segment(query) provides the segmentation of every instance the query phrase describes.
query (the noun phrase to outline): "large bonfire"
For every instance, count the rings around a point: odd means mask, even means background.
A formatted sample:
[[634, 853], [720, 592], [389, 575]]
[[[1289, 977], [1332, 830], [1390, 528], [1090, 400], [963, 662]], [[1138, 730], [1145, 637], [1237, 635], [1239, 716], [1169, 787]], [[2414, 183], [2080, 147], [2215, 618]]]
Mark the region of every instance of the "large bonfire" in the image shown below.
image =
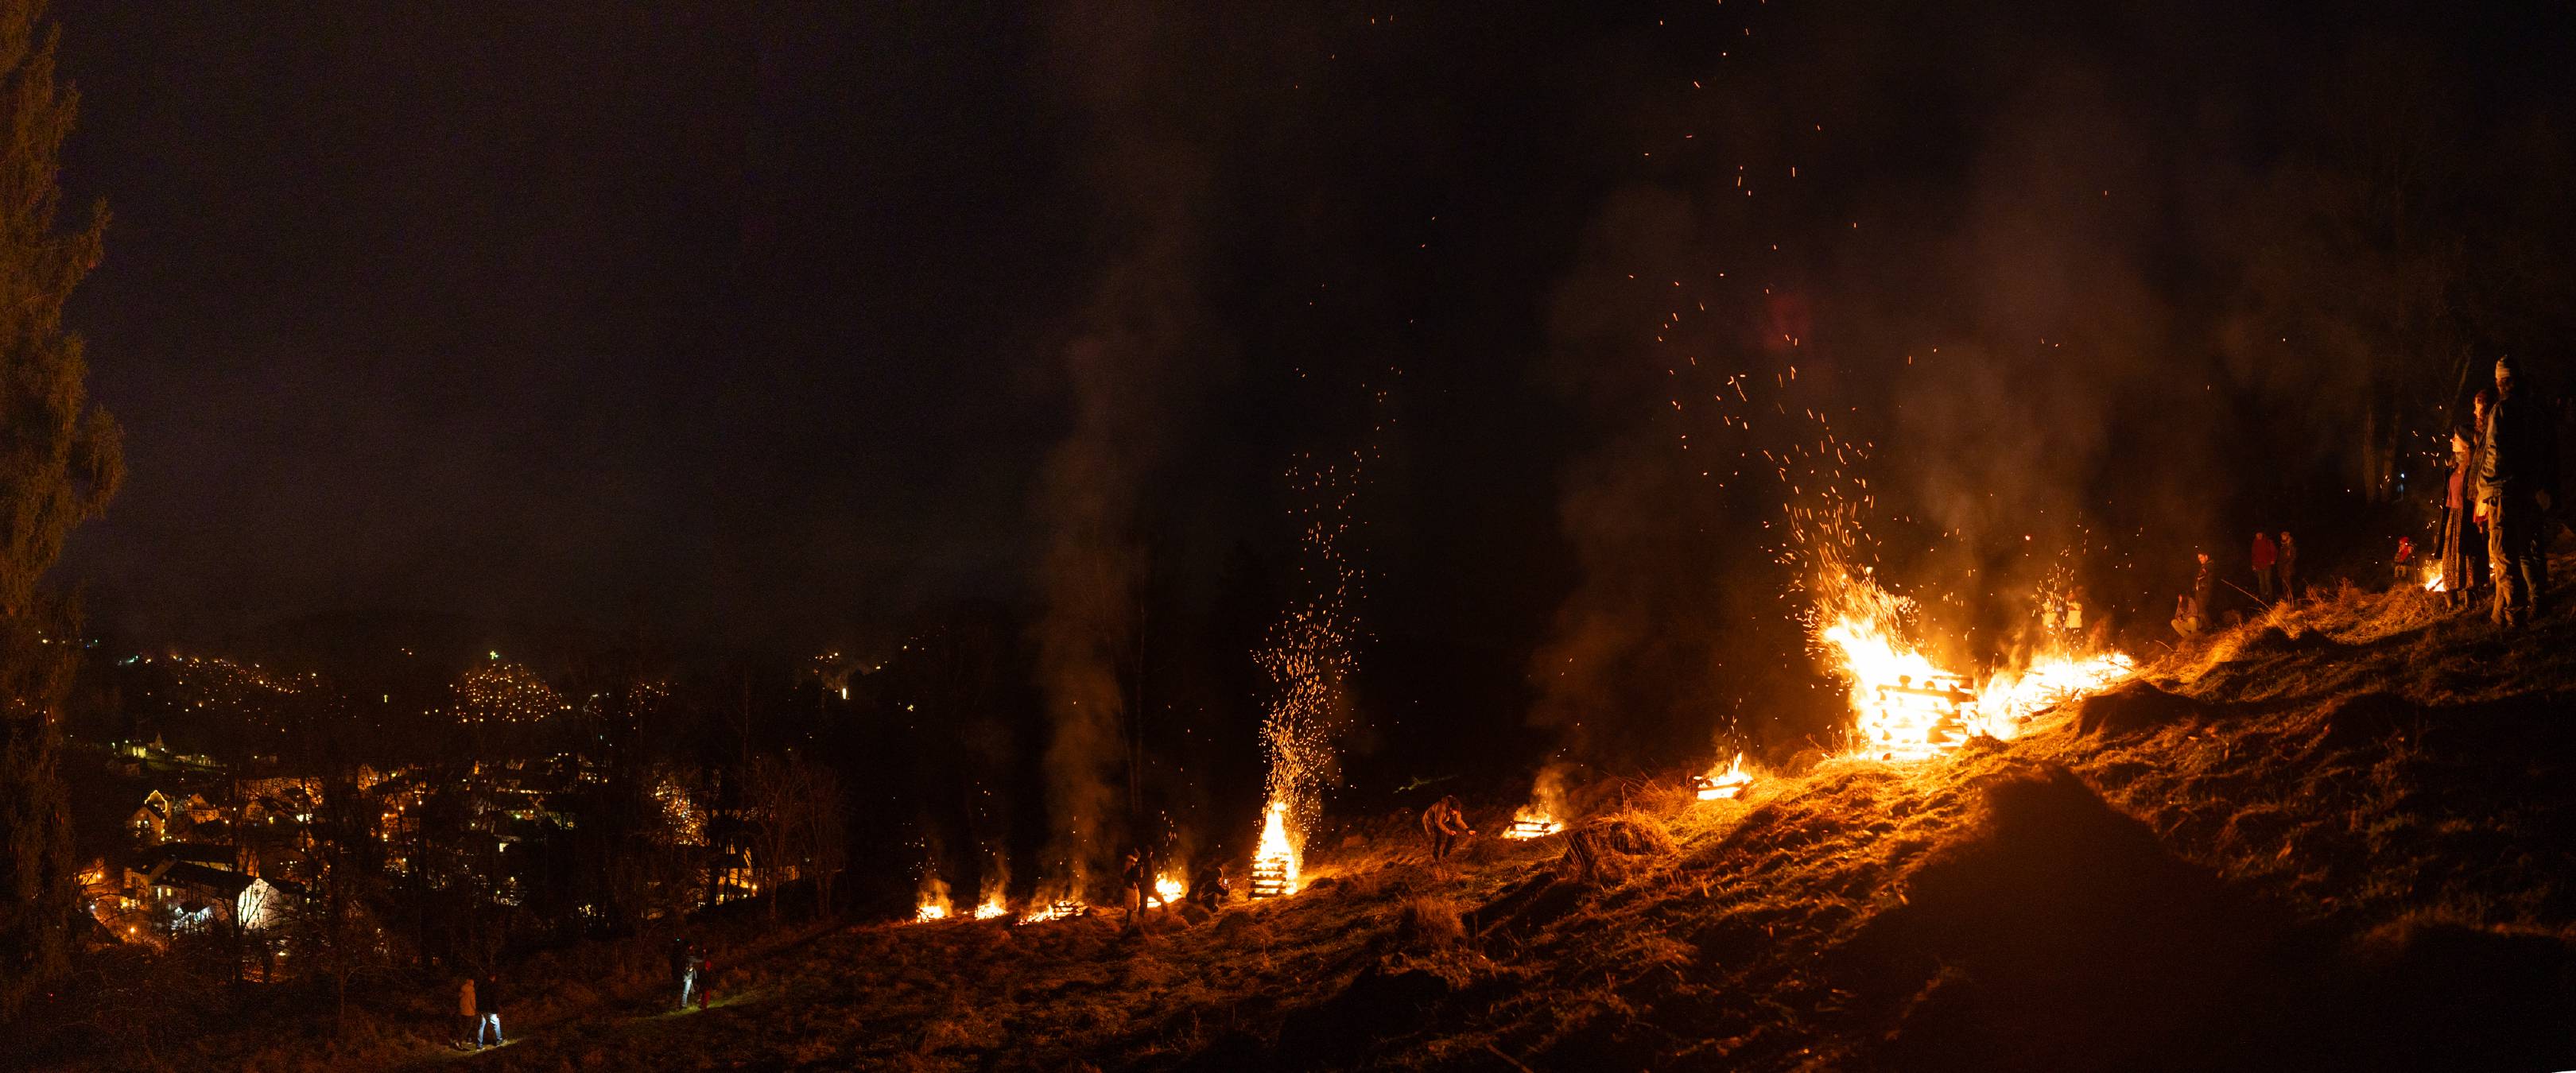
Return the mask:
[[1833, 670], [1850, 681], [1848, 699], [1854, 716], [1850, 754], [1897, 762], [1921, 761], [1953, 750], [1980, 736], [2006, 742], [2017, 736], [2031, 715], [2114, 684], [2134, 672], [2134, 661], [2118, 652], [2079, 652], [2058, 641], [2018, 669], [1996, 670], [1979, 682], [1930, 658], [1914, 637], [1915, 602], [1885, 591], [1867, 571], [1851, 571], [1831, 554], [1822, 556], [1811, 625], [1815, 648]]

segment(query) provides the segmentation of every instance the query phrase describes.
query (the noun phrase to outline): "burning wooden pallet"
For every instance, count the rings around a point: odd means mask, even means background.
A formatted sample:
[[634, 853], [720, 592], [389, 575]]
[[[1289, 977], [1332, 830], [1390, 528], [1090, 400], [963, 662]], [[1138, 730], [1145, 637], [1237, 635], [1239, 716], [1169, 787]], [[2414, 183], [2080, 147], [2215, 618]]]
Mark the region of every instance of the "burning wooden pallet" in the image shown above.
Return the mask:
[[1056, 900], [1043, 908], [1022, 917], [1018, 923], [1025, 925], [1065, 919], [1085, 914], [1088, 910], [1088, 906], [1082, 902], [1074, 900]]
[[1516, 819], [1511, 821], [1504, 833], [1504, 837], [1517, 840], [1534, 839], [1560, 833], [1563, 825], [1551, 820], [1541, 819]]
[[1274, 857], [1262, 857], [1254, 860], [1249, 887], [1249, 897], [1256, 899], [1279, 897], [1291, 893], [1286, 860]]

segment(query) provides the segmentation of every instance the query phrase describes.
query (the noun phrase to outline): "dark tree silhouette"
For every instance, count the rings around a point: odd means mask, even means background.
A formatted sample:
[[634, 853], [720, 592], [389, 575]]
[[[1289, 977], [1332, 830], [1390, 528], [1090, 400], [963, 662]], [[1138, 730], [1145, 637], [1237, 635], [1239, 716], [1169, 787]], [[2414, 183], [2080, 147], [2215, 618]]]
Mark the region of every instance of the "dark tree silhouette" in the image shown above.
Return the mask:
[[44, 593], [39, 586], [74, 526], [100, 513], [121, 478], [120, 432], [113, 420], [85, 397], [86, 368], [81, 340], [61, 327], [62, 308], [73, 290], [99, 259], [106, 214], [102, 203], [78, 230], [56, 231], [58, 154], [76, 113], [77, 94], [55, 82], [56, 32], [41, 24], [42, 0], [0, 0], [0, 127], [10, 134], [0, 145], [0, 1016], [14, 1012], [35, 987], [64, 968], [77, 901], [68, 811], [58, 771], [60, 707], [72, 681], [78, 613], [72, 600]]

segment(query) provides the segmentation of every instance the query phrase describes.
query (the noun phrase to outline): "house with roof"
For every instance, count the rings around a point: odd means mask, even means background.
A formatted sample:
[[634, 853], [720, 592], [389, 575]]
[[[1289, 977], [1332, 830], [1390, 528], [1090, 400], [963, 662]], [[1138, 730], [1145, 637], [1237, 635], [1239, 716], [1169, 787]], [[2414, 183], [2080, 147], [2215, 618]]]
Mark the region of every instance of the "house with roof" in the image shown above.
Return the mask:
[[190, 862], [172, 860], [157, 867], [150, 878], [152, 899], [170, 916], [172, 931], [192, 931], [222, 922], [234, 922], [245, 930], [258, 930], [278, 923], [290, 891], [264, 878]]

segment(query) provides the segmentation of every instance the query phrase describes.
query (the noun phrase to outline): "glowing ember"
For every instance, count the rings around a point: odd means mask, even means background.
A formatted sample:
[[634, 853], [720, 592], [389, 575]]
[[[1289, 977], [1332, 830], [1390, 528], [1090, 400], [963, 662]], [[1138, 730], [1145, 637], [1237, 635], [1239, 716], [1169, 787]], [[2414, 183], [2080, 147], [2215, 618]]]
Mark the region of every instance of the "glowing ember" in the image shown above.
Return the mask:
[[2429, 592], [2448, 592], [2445, 574], [2440, 560], [2428, 561], [2423, 571], [2424, 578], [2423, 589]]
[[1299, 888], [1300, 856], [1288, 836], [1286, 825], [1288, 806], [1284, 801], [1274, 800], [1267, 810], [1260, 846], [1254, 858], [1249, 895], [1254, 898], [1278, 897], [1295, 893]]
[[1529, 805], [1519, 808], [1510, 824], [1502, 833], [1503, 838], [1516, 840], [1533, 839], [1555, 834], [1563, 831], [1563, 824], [1537, 805]]
[[1713, 769], [1709, 774], [1693, 777], [1692, 784], [1696, 799], [1702, 801], [1737, 799], [1748, 787], [1753, 778], [1743, 765], [1743, 754], [1739, 752], [1730, 764], [1721, 769]]

